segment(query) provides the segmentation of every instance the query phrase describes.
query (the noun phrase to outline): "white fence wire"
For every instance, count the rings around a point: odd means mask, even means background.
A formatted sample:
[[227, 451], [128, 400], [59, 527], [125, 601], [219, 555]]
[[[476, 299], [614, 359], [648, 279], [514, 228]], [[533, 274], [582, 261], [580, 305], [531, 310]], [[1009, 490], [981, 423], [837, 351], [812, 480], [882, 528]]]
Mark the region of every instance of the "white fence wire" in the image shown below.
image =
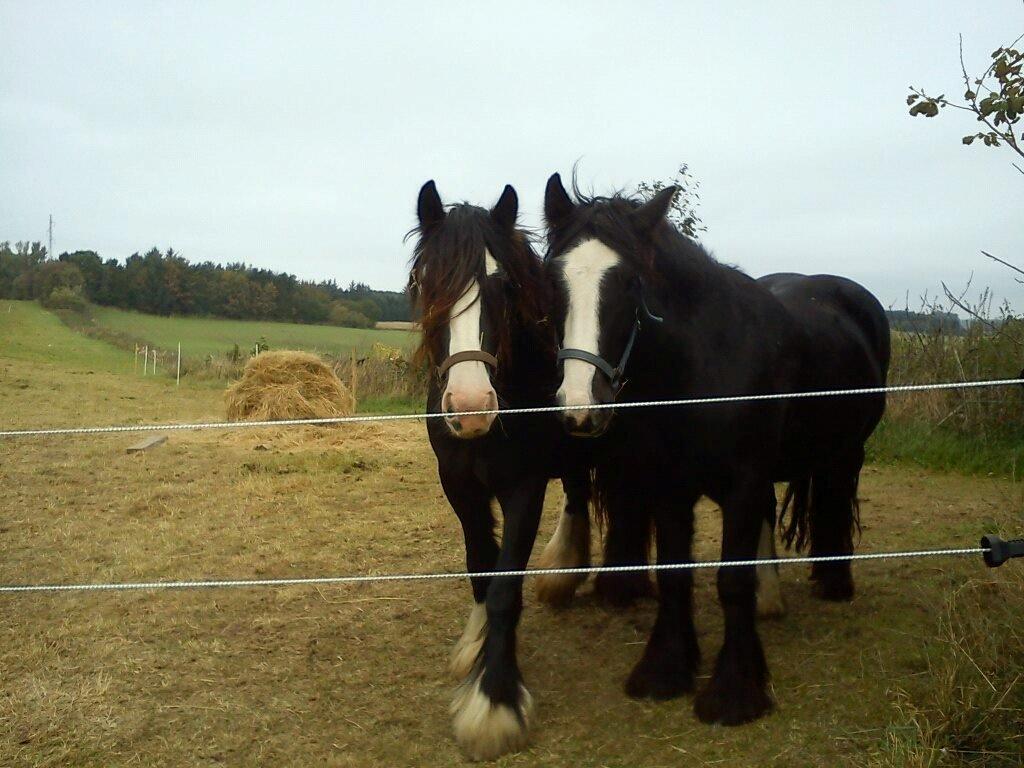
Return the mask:
[[1024, 378], [903, 385], [780, 393], [751, 394], [582, 405], [560, 405], [466, 411], [450, 413], [375, 414], [305, 419], [292, 419], [265, 421], [239, 421], [106, 426], [17, 429], [0, 430], [0, 438], [142, 432], [301, 426], [315, 426], [428, 419], [434, 418], [482, 415], [506, 416], [511, 415], [553, 413], [569, 410], [621, 410], [658, 407], [676, 407], [794, 399], [821, 398], [875, 394], [887, 394], [956, 389], [970, 389], [1001, 386], [1024, 385]]
[[747, 560], [690, 562], [568, 568], [542, 568], [479, 572], [449, 572], [406, 574], [374, 574], [326, 577], [209, 580], [169, 581], [27, 585], [0, 585], [0, 593], [125, 591], [130, 590], [175, 590], [205, 588], [268, 587], [356, 584], [403, 581], [426, 581], [486, 577], [490, 578], [513, 577], [529, 577], [545, 575], [587, 575], [601, 573], [623, 573], [644, 571], [689, 570], [730, 567], [743, 567], [853, 561], [881, 560], [948, 556], [983, 555], [991, 550], [983, 547], [869, 553], [828, 556], [804, 556]]

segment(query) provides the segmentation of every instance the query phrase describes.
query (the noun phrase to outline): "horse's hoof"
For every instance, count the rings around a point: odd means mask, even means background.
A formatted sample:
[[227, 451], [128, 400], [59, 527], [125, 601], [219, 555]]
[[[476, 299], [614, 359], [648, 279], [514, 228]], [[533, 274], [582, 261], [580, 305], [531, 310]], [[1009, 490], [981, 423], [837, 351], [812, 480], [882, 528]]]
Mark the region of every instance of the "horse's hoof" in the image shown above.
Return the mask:
[[659, 664], [649, 661], [645, 655], [634, 667], [625, 684], [625, 693], [630, 697], [639, 699], [668, 700], [690, 693], [694, 690], [694, 682], [695, 670], [677, 662]]
[[616, 608], [626, 608], [631, 606], [639, 599], [654, 597], [654, 589], [647, 572], [637, 572], [615, 573], [602, 572], [598, 574], [595, 580], [595, 592], [602, 601]]
[[[574, 568], [587, 567], [590, 563], [590, 536], [589, 519], [586, 514], [571, 515], [564, 512], [559, 520], [555, 533], [542, 552], [537, 564], [538, 569]], [[536, 577], [536, 593], [539, 601], [552, 607], [563, 608], [571, 603], [579, 586], [585, 582], [589, 575], [584, 574], [543, 574]]]
[[536, 577], [536, 595], [539, 602], [555, 608], [565, 608], [571, 604], [578, 588], [586, 579], [586, 575], [578, 574], [546, 574]]
[[818, 573], [815, 579], [814, 592], [819, 599], [835, 602], [846, 602], [852, 600], [855, 591], [852, 575], [847, 571], [823, 571]]
[[532, 697], [523, 685], [519, 683], [519, 696], [515, 706], [493, 702], [481, 689], [481, 674], [467, 680], [459, 690], [451, 706], [455, 739], [464, 753], [469, 759], [478, 761], [493, 760], [504, 754], [521, 750], [528, 742], [529, 721], [532, 714]]
[[751, 680], [738, 681], [732, 685], [724, 684], [715, 676], [711, 681], [696, 697], [694, 703], [694, 711], [700, 721], [707, 724], [717, 723], [728, 726], [740, 725], [754, 721], [769, 713], [773, 707], [773, 702], [764, 685]]

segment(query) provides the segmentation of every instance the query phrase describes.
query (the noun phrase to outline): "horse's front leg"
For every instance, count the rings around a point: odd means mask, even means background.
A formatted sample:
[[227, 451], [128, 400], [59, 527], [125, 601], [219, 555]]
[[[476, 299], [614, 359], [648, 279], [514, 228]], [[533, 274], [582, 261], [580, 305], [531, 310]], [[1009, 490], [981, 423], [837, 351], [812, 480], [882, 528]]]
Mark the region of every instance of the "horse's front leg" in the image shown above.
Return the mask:
[[[767, 688], [768, 672], [763, 649], [756, 627], [756, 598], [757, 578], [754, 565], [740, 567], [728, 566], [720, 568], [717, 575], [718, 595], [725, 615], [725, 634], [711, 679], [695, 700], [695, 711], [699, 719], [706, 723], [717, 722], [726, 725], [738, 725], [761, 717], [773, 707]], [[774, 503], [773, 485], [768, 479], [742, 478], [726, 495], [722, 502], [723, 527], [722, 560], [755, 560], [762, 526]]]
[[[658, 570], [659, 600], [657, 617], [643, 655], [630, 674], [625, 687], [626, 693], [635, 698], [670, 699], [692, 691], [700, 655], [693, 615], [693, 572], [689, 569]], [[700, 494], [696, 492], [681, 492], [672, 496], [651, 500], [655, 518], [658, 564], [692, 563], [693, 508]]]
[[[441, 477], [443, 488], [462, 526], [464, 536], [467, 570], [471, 573], [486, 573], [492, 571], [498, 556], [498, 548], [494, 536], [494, 519], [491, 507], [491, 493], [468, 473], [459, 474], [442, 472]], [[486, 630], [486, 615], [485, 602], [490, 580], [489, 576], [476, 576], [471, 579], [473, 598], [473, 604], [463, 633], [452, 651], [449, 667], [453, 677], [461, 681], [471, 672], [481, 651]]]
[[[531, 696], [523, 684], [516, 657], [516, 630], [522, 607], [522, 577], [492, 577], [487, 591], [486, 604], [487, 629], [480, 657], [458, 692], [452, 706], [455, 737], [462, 748], [471, 759], [488, 760], [523, 747], [526, 742], [532, 706]], [[521, 570], [526, 567], [535, 539], [542, 509], [547, 477], [525, 477], [512, 488], [497, 494], [504, 516], [504, 526], [500, 552], [495, 567], [496, 571]]]
[[[554, 534], [543, 550], [538, 561], [538, 567], [544, 569], [580, 568], [590, 566], [590, 522], [589, 513], [590, 483], [586, 470], [562, 476], [562, 483], [565, 494], [565, 505]], [[571, 602], [578, 587], [586, 581], [587, 574], [547, 574], [536, 577], [536, 593], [539, 601], [555, 607], [565, 607]]]

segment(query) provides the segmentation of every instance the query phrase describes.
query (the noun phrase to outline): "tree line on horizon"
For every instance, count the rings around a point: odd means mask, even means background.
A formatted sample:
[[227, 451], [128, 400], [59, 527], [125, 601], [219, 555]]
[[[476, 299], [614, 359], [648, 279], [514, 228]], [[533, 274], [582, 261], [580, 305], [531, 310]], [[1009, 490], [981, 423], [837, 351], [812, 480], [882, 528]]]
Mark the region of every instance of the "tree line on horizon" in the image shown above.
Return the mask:
[[[38, 300], [50, 308], [84, 311], [90, 303], [160, 315], [201, 316], [334, 325], [346, 327], [372, 327], [378, 321], [409, 321], [412, 316], [407, 296], [401, 292], [375, 290], [364, 284], [353, 282], [343, 289], [334, 281], [300, 281], [295, 276], [241, 264], [192, 263], [169, 248], [164, 254], [155, 248], [144, 254], [133, 254], [123, 264], [115, 259], [104, 260], [94, 251], [63, 252], [56, 260], [47, 258], [46, 248], [40, 242], [0, 242], [0, 299]], [[887, 310], [892, 330], [963, 335], [966, 326], [955, 313], [932, 307], [929, 311]]]
[[372, 327], [376, 321], [409, 321], [410, 307], [405, 293], [375, 290], [364, 284], [353, 282], [345, 289], [333, 281], [304, 281], [286, 273], [253, 267], [242, 263], [217, 264], [210, 262], [193, 263], [170, 249], [162, 253], [156, 247], [143, 254], [135, 253], [122, 262], [114, 258], [103, 260], [97, 252], [86, 250], [61, 253], [57, 259], [48, 258], [47, 250], [40, 242], [0, 242], [0, 298], [37, 300], [50, 307], [83, 311], [89, 303], [159, 315], [188, 315], [334, 325], [349, 327]]

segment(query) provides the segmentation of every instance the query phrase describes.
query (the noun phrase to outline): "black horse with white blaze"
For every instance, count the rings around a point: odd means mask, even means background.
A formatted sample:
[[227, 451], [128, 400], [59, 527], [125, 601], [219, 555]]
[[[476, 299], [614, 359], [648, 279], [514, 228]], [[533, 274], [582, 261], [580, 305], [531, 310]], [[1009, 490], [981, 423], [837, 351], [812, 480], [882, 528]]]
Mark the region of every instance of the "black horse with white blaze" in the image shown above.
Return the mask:
[[[865, 442], [884, 411], [884, 396], [780, 400], [652, 409], [607, 410], [591, 406], [616, 402], [878, 386], [885, 383], [889, 353], [888, 325], [881, 306], [865, 289], [841, 277], [780, 275], [757, 281], [716, 261], [664, 219], [676, 189], [666, 189], [644, 205], [624, 197], [569, 197], [556, 173], [548, 182], [544, 206], [549, 229], [548, 272], [555, 288], [562, 378], [557, 395], [567, 430], [577, 436], [600, 437], [594, 488], [611, 520], [637, 512], [637, 488], [642, 488], [643, 513], [653, 514], [659, 563], [691, 561], [694, 503], [704, 494], [722, 507], [722, 559], [747, 560], [770, 553], [776, 512], [775, 481], [791, 481], [789, 534], [817, 554], [850, 554], [856, 521], [855, 495]], [[710, 681], [695, 699], [695, 710], [701, 721], [740, 724], [770, 711], [765, 655], [756, 628], [757, 576], [753, 567], [727, 567], [718, 571], [718, 592], [725, 616], [725, 637]], [[635, 697], [671, 698], [693, 690], [700, 654], [692, 614], [692, 571], [658, 571], [659, 611], [645, 651], [627, 680], [626, 692]], [[853, 589], [848, 562], [814, 570], [822, 598], [850, 599]]]
[[[569, 440], [553, 414], [517, 415], [495, 423], [495, 414], [457, 415], [463, 412], [553, 404], [556, 371], [554, 330], [548, 319], [551, 293], [540, 261], [524, 233], [516, 228], [518, 201], [514, 189], [508, 185], [492, 210], [465, 204], [444, 207], [433, 182], [426, 183], [419, 194], [417, 240], [410, 278], [411, 296], [422, 319], [421, 353], [432, 369], [426, 410], [451, 415], [426, 421], [430, 442], [436, 455], [442, 487], [463, 528], [468, 571], [475, 573], [525, 569], [535, 540], [549, 477], [562, 477], [567, 503], [556, 533], [541, 559], [541, 567], [576, 567], [589, 565], [588, 469], [577, 459], [583, 452]], [[452, 706], [456, 739], [472, 759], [491, 759], [525, 744], [532, 699], [524, 686], [516, 658], [516, 629], [522, 606], [522, 578], [480, 576], [472, 578], [473, 606], [464, 632], [451, 657], [451, 671], [462, 683]], [[552, 604], [565, 604], [584, 578], [575, 574], [539, 577], [538, 597]], [[490, 503], [496, 498], [505, 517], [500, 545], [495, 539], [495, 521]]]

